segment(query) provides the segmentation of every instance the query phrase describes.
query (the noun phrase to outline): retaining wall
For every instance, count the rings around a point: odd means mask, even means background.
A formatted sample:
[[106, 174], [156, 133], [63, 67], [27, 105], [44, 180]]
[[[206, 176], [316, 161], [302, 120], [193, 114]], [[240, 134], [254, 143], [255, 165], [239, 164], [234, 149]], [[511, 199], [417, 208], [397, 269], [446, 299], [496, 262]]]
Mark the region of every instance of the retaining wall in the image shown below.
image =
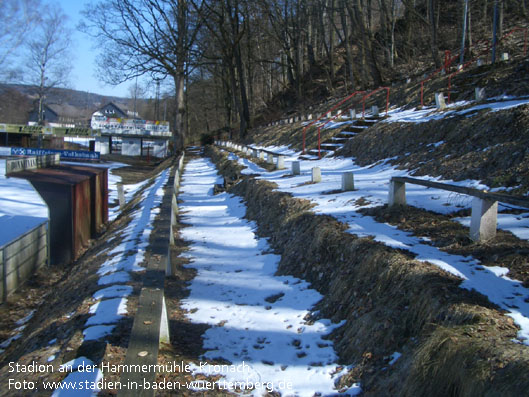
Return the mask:
[[0, 247], [0, 273], [2, 280], [0, 287], [0, 303], [4, 302], [8, 295], [12, 293], [25, 283], [38, 268], [44, 265], [48, 262], [48, 256], [49, 252], [48, 247], [48, 222], [46, 221], [12, 241]]

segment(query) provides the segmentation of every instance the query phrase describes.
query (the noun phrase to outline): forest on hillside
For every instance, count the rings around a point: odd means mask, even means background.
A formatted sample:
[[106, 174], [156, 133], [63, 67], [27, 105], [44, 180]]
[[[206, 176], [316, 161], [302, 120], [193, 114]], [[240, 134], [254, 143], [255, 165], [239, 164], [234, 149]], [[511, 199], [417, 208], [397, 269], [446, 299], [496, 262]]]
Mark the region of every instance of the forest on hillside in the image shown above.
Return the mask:
[[[353, 0], [259, 0], [222, 0], [224, 1], [187, 2], [189, 29], [196, 28], [195, 37], [190, 33], [187, 72], [187, 109], [189, 113], [190, 131], [212, 131], [224, 127], [237, 127], [242, 137], [251, 126], [278, 118], [287, 111], [302, 110], [314, 103], [331, 97], [406, 81], [408, 77], [420, 75], [444, 65], [446, 51], [459, 62], [461, 49], [465, 48], [462, 60], [467, 60], [491, 44], [495, 17], [498, 40], [516, 26], [527, 26], [527, 5], [525, 0]], [[523, 33], [515, 38], [523, 41]]]
[[[505, 40], [500, 39], [517, 27], [527, 28], [527, 0], [100, 0], [86, 5], [78, 29], [90, 35], [99, 49], [98, 74], [107, 83], [135, 82], [139, 76], [157, 87], [157, 97], [151, 110], [154, 118], [161, 113], [160, 103], [164, 103], [164, 111], [177, 140], [182, 144], [198, 135], [223, 130], [237, 131], [244, 137], [250, 128], [275, 119], [286, 113], [305, 110], [314, 104], [358, 90], [374, 89], [383, 85], [400, 84], [443, 66], [448, 58], [455, 59], [453, 66], [476, 55], [492, 46], [494, 30], [499, 45], [509, 46], [514, 39], [519, 47], [524, 45], [524, 31], [520, 30]], [[11, 0], [2, 3], [2, 7], [11, 4], [33, 3], [39, 0], [25, 0], [21, 3]], [[0, 31], [0, 40], [9, 37], [9, 32]], [[42, 93], [38, 97], [45, 97], [43, 81], [51, 81], [41, 78]], [[60, 20], [60, 12], [55, 12], [53, 20]]]

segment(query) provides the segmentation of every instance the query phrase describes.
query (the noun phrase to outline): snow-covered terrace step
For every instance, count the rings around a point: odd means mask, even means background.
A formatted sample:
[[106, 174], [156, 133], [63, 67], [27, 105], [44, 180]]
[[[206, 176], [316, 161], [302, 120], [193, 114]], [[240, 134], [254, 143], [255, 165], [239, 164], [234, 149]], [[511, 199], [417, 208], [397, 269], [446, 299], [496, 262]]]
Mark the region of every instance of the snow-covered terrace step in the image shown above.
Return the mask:
[[338, 138], [341, 135], [345, 137], [348, 137], [345, 139], [349, 139], [347, 138], [350, 137], [354, 136], [358, 134], [358, 132], [350, 131], [343, 131], [338, 134]]
[[332, 148], [341, 148], [345, 145], [342, 144], [336, 143], [323, 143], [322, 142], [321, 147]]
[[[324, 156], [331, 155], [335, 153], [335, 151], [333, 150], [327, 150], [321, 149], [319, 155], [323, 157]], [[310, 149], [309, 154], [314, 156], [318, 156], [318, 151], [316, 148], [315, 150], [311, 150]]]
[[306, 154], [298, 157], [301, 161], [302, 160], [314, 161], [319, 159], [317, 155]]

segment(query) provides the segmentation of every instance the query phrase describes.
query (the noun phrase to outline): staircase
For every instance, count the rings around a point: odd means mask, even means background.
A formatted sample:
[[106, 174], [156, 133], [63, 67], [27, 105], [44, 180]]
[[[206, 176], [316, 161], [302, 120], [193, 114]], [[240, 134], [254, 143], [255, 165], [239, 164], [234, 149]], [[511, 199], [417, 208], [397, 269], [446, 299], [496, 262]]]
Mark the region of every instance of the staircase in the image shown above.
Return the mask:
[[[381, 117], [367, 117], [363, 119], [357, 119], [347, 127], [347, 130], [342, 131], [335, 136], [322, 142], [320, 146], [320, 151], [321, 157], [326, 157], [333, 156], [337, 150], [341, 149], [346, 143], [350, 139], [360, 133], [362, 133], [382, 119]], [[318, 147], [308, 150], [306, 154], [299, 156], [299, 159], [304, 160], [318, 160]]]

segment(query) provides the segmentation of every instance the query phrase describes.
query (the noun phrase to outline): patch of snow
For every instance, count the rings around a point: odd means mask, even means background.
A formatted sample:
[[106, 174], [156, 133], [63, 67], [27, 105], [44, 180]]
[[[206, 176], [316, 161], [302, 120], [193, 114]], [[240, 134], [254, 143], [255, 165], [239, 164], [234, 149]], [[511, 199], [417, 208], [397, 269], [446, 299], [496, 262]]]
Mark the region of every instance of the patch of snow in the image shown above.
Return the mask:
[[398, 352], [395, 352], [391, 355], [389, 363], [387, 364], [391, 366], [395, 364], [398, 359], [402, 356], [402, 354]]
[[[220, 386], [235, 382], [260, 382], [259, 395], [273, 389], [286, 395], [311, 396], [318, 392], [324, 395], [340, 395], [333, 385], [341, 374], [337, 372], [337, 356], [330, 341], [323, 338], [342, 324], [332, 324], [329, 320], [321, 319], [309, 324], [304, 320], [322, 296], [306, 282], [290, 276], [275, 276], [279, 257], [265, 252], [269, 251], [268, 243], [254, 234], [255, 223], [244, 221], [245, 207], [239, 198], [223, 193], [213, 196], [211, 186], [219, 179], [214, 166], [206, 159], [197, 159], [189, 162], [183, 175], [179, 196], [183, 221], [190, 226], [181, 231], [183, 238], [191, 243], [185, 255], [193, 262], [189, 265], [199, 271], [190, 286], [190, 296], [182, 301], [182, 307], [188, 311], [187, 317], [193, 322], [211, 324], [204, 335], [205, 361], [220, 357], [232, 362], [232, 367], [222, 368], [204, 365], [193, 367], [194, 372], [222, 376], [218, 381]], [[352, 385], [348, 393], [359, 392], [359, 385]], [[240, 366], [241, 371], [231, 371], [234, 366]]]
[[[388, 164], [389, 159], [367, 166], [357, 166], [351, 159], [335, 158], [326, 158], [315, 161], [305, 161], [301, 163], [301, 175], [287, 178], [283, 178], [291, 171], [283, 170], [263, 173], [258, 178], [276, 183], [278, 190], [290, 193], [295, 197], [307, 199], [317, 205], [312, 210], [317, 213], [328, 214], [349, 225], [349, 232], [361, 237], [368, 236], [391, 247], [405, 249], [417, 255], [417, 260], [432, 263], [462, 279], [461, 287], [480, 292], [509, 313], [520, 327], [519, 338], [529, 345], [529, 304], [520, 293], [521, 284], [504, 276], [506, 271], [500, 268], [484, 268], [477, 260], [457, 255], [450, 255], [428, 244], [424, 238], [415, 237], [392, 226], [376, 222], [372, 217], [360, 215], [357, 211], [361, 208], [366, 208], [386, 204], [389, 188], [389, 182], [392, 176], [410, 176], [409, 171], [401, 170]], [[409, 205], [444, 214], [451, 213], [471, 206], [471, 197], [433, 188], [428, 188], [407, 183], [406, 190], [406, 198]], [[499, 227], [510, 231], [524, 239], [529, 239], [529, 212], [519, 215], [499, 214], [498, 219]], [[354, 172], [356, 191], [328, 194], [331, 191], [341, 191], [341, 175], [345, 172]], [[433, 181], [488, 190], [487, 186], [473, 180], [455, 181], [443, 180], [426, 176], [420, 178]], [[311, 167], [320, 167], [322, 174], [322, 183], [309, 184]], [[294, 159], [290, 158], [284, 163], [288, 169], [288, 163]], [[469, 225], [468, 218], [461, 222]]]

